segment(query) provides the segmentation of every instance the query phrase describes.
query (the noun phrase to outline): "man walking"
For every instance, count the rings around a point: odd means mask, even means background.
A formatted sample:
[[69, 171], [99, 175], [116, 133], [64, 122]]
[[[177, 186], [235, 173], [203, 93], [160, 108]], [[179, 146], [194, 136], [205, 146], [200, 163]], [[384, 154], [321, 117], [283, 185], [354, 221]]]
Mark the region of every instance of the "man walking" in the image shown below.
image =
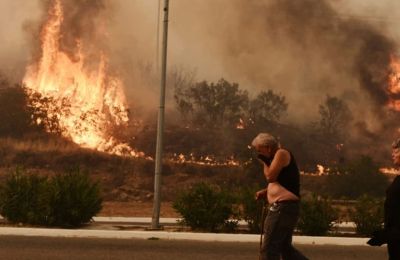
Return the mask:
[[271, 135], [267, 133], [259, 133], [252, 142], [252, 145], [258, 153], [258, 158], [263, 164], [263, 172], [268, 184], [267, 188], [256, 192], [256, 198], [259, 199], [267, 197], [269, 205], [267, 214], [264, 224], [264, 234], [260, 254], [260, 259], [267, 260], [278, 260], [282, 258], [284, 260], [301, 260], [308, 259], [292, 246], [292, 237], [299, 215], [300, 203], [300, 174], [295, 160], [293, 156], [288, 150], [281, 148], [279, 142]]

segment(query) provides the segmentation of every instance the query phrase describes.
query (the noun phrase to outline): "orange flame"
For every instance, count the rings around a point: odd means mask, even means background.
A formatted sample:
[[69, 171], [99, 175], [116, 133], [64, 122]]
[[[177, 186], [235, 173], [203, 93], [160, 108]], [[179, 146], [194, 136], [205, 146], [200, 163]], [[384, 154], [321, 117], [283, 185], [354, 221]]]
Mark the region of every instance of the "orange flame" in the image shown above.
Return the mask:
[[[111, 153], [138, 156], [127, 144], [118, 143], [107, 131], [113, 126], [122, 126], [127, 124], [128, 120], [127, 108], [121, 80], [107, 74], [108, 68], [108, 60], [103, 51], [97, 51], [97, 57], [90, 55], [90, 60], [85, 56], [83, 42], [79, 39], [75, 40], [77, 50], [72, 60], [60, 47], [61, 31], [63, 20], [63, 8], [61, 0], [53, 0], [48, 13], [48, 18], [43, 25], [41, 33], [41, 56], [38, 61], [28, 66], [23, 82], [27, 88], [44, 96], [53, 98], [57, 104], [48, 112], [57, 116], [63, 135], [83, 147]], [[68, 108], [63, 107], [66, 101], [68, 104]], [[91, 67], [86, 66], [90, 61]]]
[[183, 164], [184, 163], [200, 165], [217, 166], [239, 166], [240, 162], [236, 160], [234, 156], [230, 156], [228, 157], [224, 160], [217, 160], [214, 155], [200, 156], [198, 159], [192, 152], [190, 155], [178, 154], [174, 153], [173, 156], [169, 158], [170, 162]]
[[390, 67], [390, 72], [388, 82], [388, 86], [387, 90], [390, 99], [388, 104], [389, 108], [394, 109], [392, 110], [400, 111], [400, 99], [393, 98], [393, 96], [397, 96], [400, 95], [400, 59], [392, 54], [391, 58]]
[[399, 173], [399, 169], [393, 168], [380, 168], [379, 171], [384, 174], [391, 175], [398, 175]]
[[240, 118], [238, 123], [236, 125], [236, 129], [245, 129], [245, 123], [243, 119], [241, 118]]

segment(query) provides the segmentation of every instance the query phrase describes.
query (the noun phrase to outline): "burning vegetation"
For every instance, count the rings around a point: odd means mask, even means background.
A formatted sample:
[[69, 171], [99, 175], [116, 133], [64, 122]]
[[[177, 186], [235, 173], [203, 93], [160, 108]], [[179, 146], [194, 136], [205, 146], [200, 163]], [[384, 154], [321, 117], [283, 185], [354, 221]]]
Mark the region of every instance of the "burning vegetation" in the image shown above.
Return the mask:
[[[113, 134], [113, 129], [126, 127], [128, 120], [128, 110], [123, 89], [123, 83], [117, 76], [113, 75], [108, 63], [107, 52], [88, 40], [89, 37], [83, 35], [95, 36], [92, 41], [105, 37], [101, 20], [95, 16], [87, 19], [94, 19], [98, 24], [92, 27], [96, 31], [73, 31], [80, 28], [74, 28], [71, 22], [74, 17], [66, 17], [65, 9], [68, 1], [58, 0], [49, 1], [47, 17], [42, 25], [40, 36], [41, 45], [40, 55], [28, 67], [23, 80], [24, 85], [30, 90], [30, 97], [38, 93], [44, 97], [51, 98], [53, 102], [48, 109], [48, 117], [57, 118], [62, 135], [83, 147], [120, 155], [126, 155], [137, 156], [136, 152], [127, 145], [116, 140]], [[102, 6], [88, 6], [87, 13], [92, 13]], [[39, 107], [44, 104], [32, 98], [33, 105]], [[51, 127], [47, 125], [47, 130], [51, 131]], [[45, 118], [38, 118], [38, 123]]]
[[[245, 165], [252, 156], [247, 144], [258, 132], [267, 131], [281, 138], [283, 145], [294, 152], [305, 172], [315, 172], [322, 175], [333, 165], [343, 164], [360, 154], [372, 154], [384, 165], [388, 165], [385, 152], [373, 154], [370, 147], [379, 147], [380, 151], [388, 150], [381, 144], [388, 143], [397, 134], [400, 105], [400, 63], [396, 54], [397, 46], [394, 41], [376, 28], [356, 19], [339, 17], [327, 1], [304, 0], [298, 1], [260, 1], [256, 3], [226, 1], [227, 9], [238, 7], [228, 22], [221, 25], [228, 36], [214, 41], [223, 47], [221, 53], [226, 56], [220, 59], [227, 77], [247, 83], [238, 84], [226, 79], [211, 82], [196, 79], [192, 74], [175, 77], [170, 73], [168, 83], [173, 92], [167, 104], [174, 108], [167, 111], [165, 150], [168, 161], [182, 164], [219, 165]], [[107, 45], [110, 41], [107, 23], [110, 1], [49, 0], [44, 2], [46, 12], [40, 27], [39, 48], [35, 50], [22, 81], [27, 89], [33, 111], [38, 111], [33, 118], [49, 132], [57, 132], [81, 147], [119, 155], [140, 156], [155, 154], [155, 118], [146, 121], [147, 115], [136, 113], [134, 104], [128, 105], [126, 95], [135, 95], [134, 91], [128, 92], [124, 85], [126, 78], [113, 65]], [[132, 115], [130, 110], [144, 122], [134, 130], [128, 129]], [[251, 25], [254, 30], [241, 30], [251, 16]], [[154, 71], [143, 73], [142, 77], [154, 78]], [[147, 100], [146, 95], [138, 95], [135, 99]], [[125, 69], [137, 69], [138, 64]], [[137, 85], [131, 84], [129, 89], [135, 89]], [[260, 39], [255, 42], [248, 39]]]
[[[325, 0], [272, 0], [266, 1], [223, 0], [212, 2], [231, 11], [223, 24], [213, 16], [196, 20], [196, 26], [189, 22], [181, 23], [180, 28], [173, 28], [175, 35], [185, 35], [180, 29], [185, 28], [193, 38], [182, 40], [190, 53], [194, 42], [209, 42], [207, 53], [217, 50], [212, 60], [223, 67], [215, 72], [221, 80], [211, 81], [206, 72], [203, 79], [197, 79], [190, 66], [204, 66], [203, 56], [197, 59], [195, 50], [189, 65], [180, 70], [169, 70], [167, 104], [163, 171], [167, 198], [173, 198], [178, 186], [190, 185], [204, 179], [235, 189], [239, 187], [264, 184], [260, 166], [248, 145], [258, 132], [268, 132], [280, 138], [283, 146], [292, 151], [302, 170], [305, 190], [340, 197], [354, 198], [366, 191], [374, 191], [376, 196], [386, 188], [386, 177], [378, 171], [390, 174], [397, 171], [386, 167], [391, 164], [389, 152], [391, 140], [398, 134], [400, 114], [400, 63], [397, 43], [378, 28], [357, 19], [340, 17]], [[0, 165], [4, 167], [19, 165], [45, 172], [55, 172], [75, 164], [92, 170], [105, 184], [106, 199], [114, 200], [145, 200], [152, 197], [154, 163], [149, 156], [154, 155], [156, 134], [155, 115], [156, 105], [150, 109], [151, 97], [156, 96], [157, 76], [153, 68], [128, 59], [136, 59], [139, 51], [134, 48], [121, 50], [124, 59], [116, 59], [107, 46], [110, 41], [108, 28], [109, 4], [115, 1], [99, 0], [48, 0], [43, 2], [46, 11], [42, 18], [38, 42], [22, 80], [23, 88], [10, 88], [11, 84], [0, 79], [0, 151], [4, 156], [0, 158]], [[203, 6], [206, 1], [182, 1], [175, 7], [189, 13], [186, 8]], [[221, 33], [209, 35], [209, 28], [213, 29], [221, 25]], [[177, 55], [176, 45], [170, 44], [171, 56]], [[132, 117], [142, 122], [133, 127]], [[208, 32], [194, 36], [199, 28]], [[356, 182], [360, 183], [356, 193], [352, 193]], [[149, 107], [137, 107], [138, 100]], [[134, 30], [137, 34], [152, 30]], [[134, 26], [140, 26], [140, 22], [129, 22]], [[370, 155], [359, 160], [359, 155]], [[212, 27], [203, 27], [212, 22]], [[145, 49], [150, 49], [147, 41]]]

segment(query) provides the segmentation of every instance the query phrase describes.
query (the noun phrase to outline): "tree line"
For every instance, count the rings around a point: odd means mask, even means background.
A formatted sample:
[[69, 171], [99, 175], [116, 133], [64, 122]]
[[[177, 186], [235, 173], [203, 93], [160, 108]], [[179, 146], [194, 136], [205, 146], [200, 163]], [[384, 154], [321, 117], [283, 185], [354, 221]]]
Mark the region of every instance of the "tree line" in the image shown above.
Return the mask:
[[[213, 154], [221, 157], [233, 154], [240, 160], [245, 160], [249, 158], [249, 154], [246, 149], [252, 138], [259, 132], [270, 132], [281, 139], [284, 145], [298, 151], [303, 162], [314, 166], [318, 163], [338, 162], [344, 160], [345, 147], [348, 142], [348, 130], [352, 123], [353, 116], [345, 100], [335, 96], [327, 95], [321, 104], [315, 104], [318, 111], [319, 121], [311, 122], [305, 127], [283, 122], [290, 105], [283, 94], [274, 92], [271, 88], [263, 90], [251, 96], [248, 91], [240, 88], [239, 84], [230, 82], [224, 79], [220, 79], [216, 82], [209, 82], [205, 81], [195, 82], [191, 79], [184, 79], [174, 80], [174, 104], [180, 119], [175, 125], [169, 125], [176, 132], [180, 132], [176, 136], [167, 134], [167, 150], [183, 151], [181, 153]], [[194, 144], [189, 140], [196, 140], [196, 148], [190, 149]]]
[[[320, 187], [321, 194], [327, 191], [336, 198], [342, 196], [353, 198], [360, 196], [366, 190], [353, 187], [353, 183], [364, 183], [358, 185], [377, 192], [369, 194], [375, 196], [386, 188], [386, 179], [379, 172], [379, 164], [374, 155], [366, 154], [349, 152], [348, 146], [359, 146], [358, 140], [352, 140], [347, 131], [352, 125], [352, 113], [345, 101], [338, 97], [328, 95], [320, 104], [316, 104], [319, 116], [319, 120], [304, 127], [282, 122], [287, 113], [290, 105], [283, 94], [277, 93], [270, 89], [263, 90], [252, 97], [248, 91], [240, 89], [239, 84], [220, 79], [216, 82], [194, 82], [182, 80], [175, 85], [173, 98], [177, 114], [169, 115], [178, 119], [167, 121], [165, 132], [165, 157], [172, 156], [180, 153], [191, 156], [195, 161], [205, 157], [222, 162], [232, 159], [242, 164], [250, 182], [260, 182], [259, 167], [256, 161], [250, 161], [255, 156], [248, 145], [257, 133], [267, 131], [280, 138], [284, 146], [293, 152], [302, 170], [306, 172], [315, 172], [317, 163], [331, 169], [331, 174], [328, 181]], [[49, 134], [61, 137], [61, 132], [56, 115], [49, 116], [49, 107], [54, 105], [52, 99], [33, 93], [19, 85], [12, 85], [0, 77], [0, 138], [10, 137], [17, 138], [33, 138]], [[155, 133], [156, 129], [155, 125], [134, 133], [125, 133], [124, 136], [133, 136], [131, 146], [151, 156], [155, 150]], [[370, 183], [378, 188], [372, 189]]]

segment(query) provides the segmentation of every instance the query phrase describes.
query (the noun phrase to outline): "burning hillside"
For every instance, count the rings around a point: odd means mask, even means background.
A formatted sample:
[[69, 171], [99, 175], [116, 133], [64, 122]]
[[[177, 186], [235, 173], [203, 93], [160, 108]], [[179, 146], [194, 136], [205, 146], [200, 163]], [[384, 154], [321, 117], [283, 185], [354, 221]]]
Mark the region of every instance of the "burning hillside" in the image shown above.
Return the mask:
[[[245, 133], [246, 141], [239, 133], [237, 138], [226, 138], [223, 151], [211, 143], [203, 142], [204, 150], [199, 149], [197, 133], [187, 134], [187, 138], [182, 138], [187, 131], [173, 139], [166, 133], [172, 144], [164, 148], [171, 161], [213, 163], [220, 157], [229, 164], [239, 162], [238, 149], [245, 149], [253, 133], [271, 130], [283, 140], [290, 140], [288, 144], [305, 150], [321, 143], [315, 155], [305, 156], [306, 160], [325, 161], [315, 157], [321, 157], [322, 151], [331, 150], [324, 158], [338, 153], [330, 142], [330, 135], [304, 141], [306, 134], [319, 129], [306, 129], [307, 125], [319, 121], [318, 108], [327, 94], [348, 104], [352, 116], [345, 128], [339, 129], [347, 140], [333, 140], [332, 143], [345, 143], [349, 148], [356, 142], [357, 152], [368, 153], [373, 145], [387, 142], [397, 131], [398, 114], [391, 111], [400, 109], [399, 61], [395, 56], [397, 45], [387, 32], [361, 19], [343, 16], [327, 1], [304, 0], [294, 3], [290, 0], [278, 1], [272, 0], [255, 2], [222, 0], [217, 3], [210, 1], [198, 1], [177, 3], [174, 7], [175, 24], [171, 23], [171, 31], [175, 37], [169, 46], [169, 54], [175, 64], [182, 64], [185, 68], [198, 67], [205, 80], [211, 80], [213, 75], [237, 82], [252, 98], [257, 90], [266, 91], [270, 89], [286, 98], [288, 105], [287, 117], [282, 119], [283, 127], [250, 123], [243, 116], [234, 127]], [[149, 84], [138, 84], [142, 78], [151, 78], [151, 72], [143, 72], [137, 62], [146, 63], [153, 59], [154, 24], [150, 22], [154, 6], [120, 0], [50, 0], [44, 1], [47, 11], [42, 18], [40, 37], [40, 48], [35, 51], [32, 62], [27, 67], [23, 82], [32, 92], [55, 100], [49, 110], [49, 116], [58, 119], [63, 135], [81, 146], [111, 153], [137, 155], [132, 148], [118, 140], [115, 129], [121, 129], [128, 124], [128, 110], [122, 82], [137, 86], [126, 92], [135, 103], [145, 103], [141, 113], [142, 119], [149, 118], [155, 110], [154, 101], [155, 93]], [[154, 122], [144, 122], [142, 130], [130, 135], [136, 137], [131, 146], [151, 155], [154, 151], [154, 132], [145, 133]], [[115, 28], [107, 25], [107, 17], [111, 9], [118, 12], [113, 21]], [[220, 12], [213, 12], [223, 6], [226, 11], [225, 23], [220, 23]], [[197, 17], [196, 9], [207, 8], [207, 16]], [[298, 146], [293, 135], [304, 142], [304, 146]], [[115, 73], [113, 65], [121, 65], [118, 69], [123, 77]], [[217, 133], [215, 139], [218, 143], [223, 134]], [[196, 43], [209, 42], [207, 48]], [[107, 8], [111, 1], [117, 8]], [[219, 121], [209, 125], [225, 125]], [[176, 116], [178, 126], [182, 119]], [[127, 30], [127, 20], [132, 27]], [[188, 51], [182, 52], [183, 45]], [[176, 128], [166, 125], [176, 132]], [[173, 102], [171, 94], [169, 104]], [[185, 62], [190, 56], [190, 62]]]
[[[71, 17], [66, 17], [66, 6], [68, 1], [62, 0], [51, 0], [49, 3], [47, 17], [42, 25], [40, 35], [41, 55], [28, 66], [23, 82], [27, 88], [55, 101], [48, 111], [49, 117], [57, 117], [63, 135], [83, 147], [91, 148], [110, 153], [132, 155], [137, 155], [128, 145], [120, 143], [112, 136], [112, 128], [125, 126], [128, 122], [128, 111], [123, 90], [123, 82], [118, 78], [111, 74], [105, 50], [95, 45], [95, 41], [105, 36], [104, 26], [98, 16], [78, 19], [95, 19], [97, 25], [92, 27], [95, 31], [86, 31]], [[83, 12], [84, 4], [77, 3], [73, 10], [77, 16]], [[92, 9], [86, 10], [87, 14], [98, 14], [101, 6], [97, 6], [92, 3]], [[90, 42], [87, 36], [93, 37]], [[41, 106], [38, 102], [35, 106]]]

